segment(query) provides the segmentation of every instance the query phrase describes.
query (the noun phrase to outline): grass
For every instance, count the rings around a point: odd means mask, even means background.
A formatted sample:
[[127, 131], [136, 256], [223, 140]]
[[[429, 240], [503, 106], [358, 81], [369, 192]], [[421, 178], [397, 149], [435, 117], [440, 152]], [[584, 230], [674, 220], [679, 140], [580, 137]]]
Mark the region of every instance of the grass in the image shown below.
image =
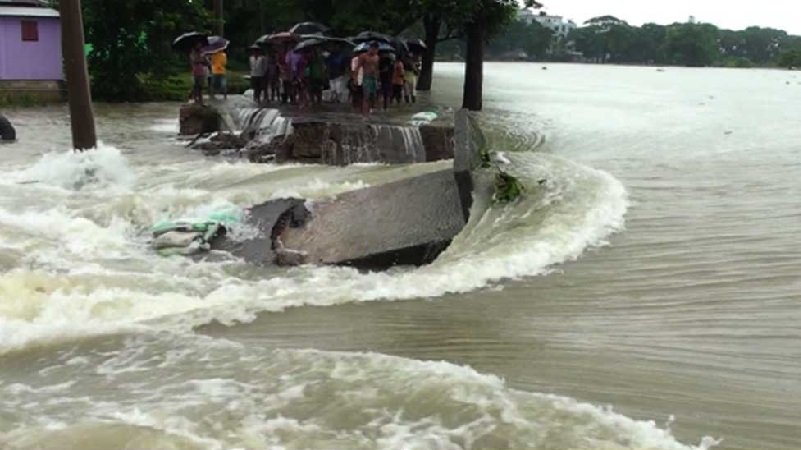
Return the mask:
[[[193, 79], [190, 73], [175, 75], [166, 78], [158, 79], [144, 74], [139, 76], [144, 88], [146, 101], [185, 101], [189, 98], [193, 84]], [[243, 94], [249, 87], [249, 81], [244, 78], [245, 72], [228, 71], [227, 76], [227, 85], [229, 94]]]
[[24, 92], [16, 94], [4, 93], [0, 92], [0, 107], [14, 107], [27, 108], [47, 105], [53, 103], [57, 103], [59, 101], [49, 100], [28, 92]]

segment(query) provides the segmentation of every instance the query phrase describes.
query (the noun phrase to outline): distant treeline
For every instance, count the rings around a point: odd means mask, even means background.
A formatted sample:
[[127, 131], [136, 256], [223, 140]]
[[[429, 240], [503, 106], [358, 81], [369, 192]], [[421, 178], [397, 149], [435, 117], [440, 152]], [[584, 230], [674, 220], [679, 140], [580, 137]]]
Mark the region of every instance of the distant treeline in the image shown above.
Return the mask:
[[[612, 16], [592, 18], [565, 38], [557, 38], [552, 35], [551, 30], [537, 23], [514, 22], [487, 44], [487, 53], [490, 58], [508, 57], [517, 52], [525, 52], [530, 59], [537, 60], [564, 61], [575, 60], [580, 52], [584, 61], [603, 63], [671, 65], [698, 67], [713, 66], [736, 67], [770, 66], [791, 67], [801, 67], [801, 36], [790, 35], [786, 31], [771, 28], [751, 27], [740, 31], [721, 29], [712, 24], [691, 22], [662, 25], [651, 23], [638, 27]], [[457, 41], [440, 45], [439, 56], [446, 60], [462, 54], [463, 44]]]

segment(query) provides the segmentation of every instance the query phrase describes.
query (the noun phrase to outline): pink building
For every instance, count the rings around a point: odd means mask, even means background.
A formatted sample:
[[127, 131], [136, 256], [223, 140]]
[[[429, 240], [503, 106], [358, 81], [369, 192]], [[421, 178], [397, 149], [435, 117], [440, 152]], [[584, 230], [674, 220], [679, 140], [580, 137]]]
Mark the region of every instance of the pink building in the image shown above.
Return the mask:
[[0, 0], [0, 94], [10, 94], [16, 96], [23, 92], [35, 94], [59, 92], [58, 82], [63, 80], [63, 74], [60, 19], [58, 11], [48, 7], [41, 0]]

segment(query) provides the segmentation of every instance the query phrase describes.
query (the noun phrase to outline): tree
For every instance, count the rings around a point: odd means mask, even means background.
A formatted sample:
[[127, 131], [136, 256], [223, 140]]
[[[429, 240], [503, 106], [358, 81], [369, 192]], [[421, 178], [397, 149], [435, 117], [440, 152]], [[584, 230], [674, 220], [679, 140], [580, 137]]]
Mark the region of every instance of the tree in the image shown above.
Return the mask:
[[87, 39], [94, 47], [88, 59], [93, 91], [97, 98], [109, 101], [138, 101], [145, 100], [139, 75], [145, 73], [164, 75], [170, 73], [180, 57], [169, 47], [173, 38], [182, 32], [195, 29], [204, 29], [209, 23], [208, 13], [197, 0], [83, 0], [83, 9]]
[[504, 31], [491, 41], [488, 50], [492, 55], [499, 55], [516, 51], [523, 51], [530, 57], [538, 59], [544, 58], [548, 50], [552, 40], [553, 32], [548, 28], [535, 21], [530, 24], [523, 21], [513, 21]]
[[465, 32], [465, 25], [473, 15], [473, 10], [480, 4], [481, 0], [411, 0], [411, 8], [421, 12], [424, 36], [424, 41], [428, 47], [422, 56], [422, 64], [421, 71], [418, 81], [417, 90], [426, 91], [431, 89], [433, 77], [433, 67], [437, 45], [442, 42], [464, 36]]
[[478, 0], [471, 12], [471, 16], [465, 24], [465, 33], [467, 40], [464, 87], [463, 92], [463, 107], [473, 111], [480, 111], [483, 107], [483, 74], [484, 48], [489, 39], [500, 32], [512, 21], [517, 10], [517, 2], [513, 0]]
[[718, 29], [713, 25], [709, 24], [688, 22], [675, 24], [669, 27], [666, 42], [666, 50], [671, 63], [693, 67], [711, 66], [719, 56], [719, 51], [717, 45], [717, 39]]

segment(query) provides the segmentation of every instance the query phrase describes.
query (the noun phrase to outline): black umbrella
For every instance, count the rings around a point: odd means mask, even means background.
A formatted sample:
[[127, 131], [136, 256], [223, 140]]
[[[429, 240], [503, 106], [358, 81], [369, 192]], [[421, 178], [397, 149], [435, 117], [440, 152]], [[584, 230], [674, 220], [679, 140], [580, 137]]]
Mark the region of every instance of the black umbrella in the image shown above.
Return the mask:
[[332, 29], [325, 25], [315, 22], [302, 22], [297, 24], [290, 28], [289, 32], [302, 35], [307, 34], [324, 34], [330, 31]]
[[379, 33], [371, 31], [363, 31], [356, 36], [350, 39], [357, 43], [359, 43], [375, 41], [389, 44], [391, 42], [391, 38], [386, 35]]
[[413, 38], [409, 39], [406, 39], [406, 45], [408, 49], [412, 52], [416, 54], [420, 54], [424, 52], [427, 48], [427, 46], [424, 41], [418, 38]]
[[299, 52], [309, 50], [325, 44], [327, 41], [322, 39], [314, 38], [310, 38], [312, 39], [307, 39], [301, 42], [294, 47], [293, 51]]
[[198, 42], [203, 46], [207, 46], [209, 44], [208, 39], [208, 34], [199, 32], [189, 32], [181, 35], [174, 40], [172, 44], [173, 49], [180, 51], [188, 51], [195, 47]]
[[254, 44], [261, 47], [269, 47], [274, 45], [287, 44], [294, 44], [302, 40], [302, 36], [288, 32], [276, 32], [278, 33], [267, 34], [262, 36], [255, 41]]
[[406, 55], [409, 51], [409, 48], [406, 43], [405, 39], [398, 37], [392, 38], [391, 44], [396, 50], [398, 54]]

